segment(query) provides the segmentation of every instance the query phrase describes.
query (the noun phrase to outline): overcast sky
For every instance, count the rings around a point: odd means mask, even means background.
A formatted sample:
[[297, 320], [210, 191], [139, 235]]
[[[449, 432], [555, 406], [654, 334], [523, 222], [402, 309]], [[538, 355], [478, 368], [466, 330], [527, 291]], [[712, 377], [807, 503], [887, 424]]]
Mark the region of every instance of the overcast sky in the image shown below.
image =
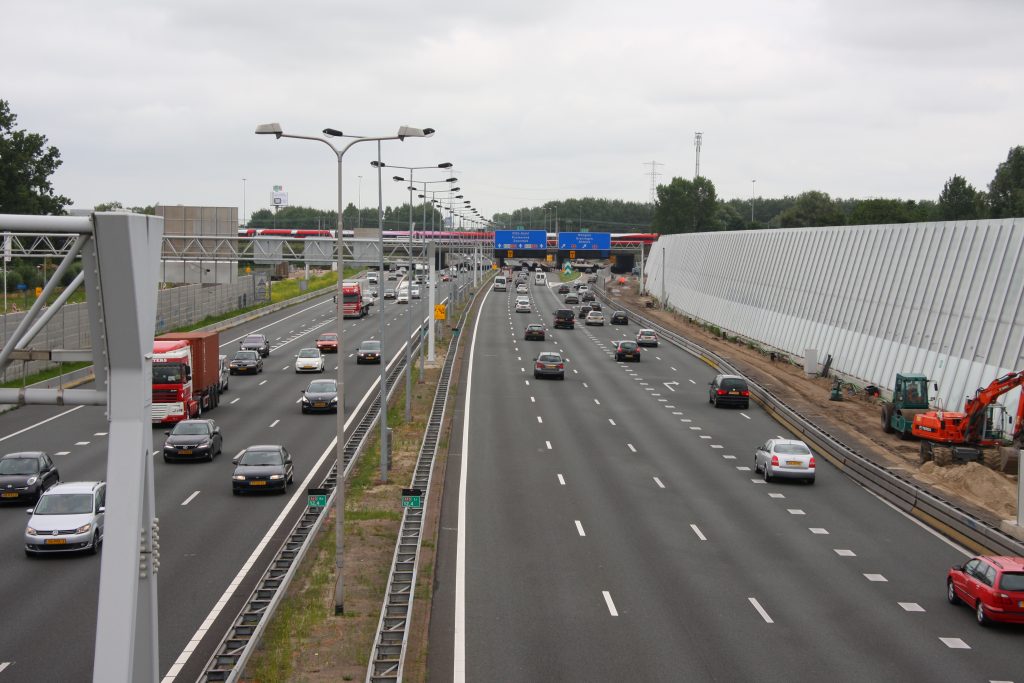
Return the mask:
[[[841, 197], [937, 198], [945, 180], [957, 172], [982, 189], [1011, 146], [1024, 144], [1024, 65], [1020, 45], [1024, 8], [1022, 0], [895, 0], [799, 1], [721, 0], [717, 2], [521, 0], [503, 3], [457, 0], [430, 3], [326, 0], [171, 0], [148, 2], [46, 0], [5, 4], [0, 30], [0, 98], [8, 100], [21, 128], [45, 134], [65, 160], [54, 186], [80, 209], [114, 199], [127, 205], [164, 204], [243, 206], [243, 177], [247, 212], [269, 205], [272, 185], [283, 185], [293, 204], [332, 208], [337, 205], [335, 160], [321, 143], [255, 136], [255, 124], [279, 121], [287, 132], [313, 135], [328, 126], [363, 136], [394, 134], [401, 124], [437, 129], [434, 138], [383, 143], [384, 162], [414, 167], [452, 161], [463, 193], [484, 214], [585, 195], [646, 202], [651, 192], [645, 161], [660, 161], [661, 181], [694, 175], [694, 131], [703, 131], [701, 172], [715, 183], [720, 198], [750, 197], [753, 178], [757, 195], [778, 196], [816, 189]], [[345, 158], [344, 203], [376, 204], [375, 144], [361, 142]], [[385, 173], [384, 203], [402, 204], [408, 192]], [[446, 178], [442, 172], [421, 172], [424, 179]]]

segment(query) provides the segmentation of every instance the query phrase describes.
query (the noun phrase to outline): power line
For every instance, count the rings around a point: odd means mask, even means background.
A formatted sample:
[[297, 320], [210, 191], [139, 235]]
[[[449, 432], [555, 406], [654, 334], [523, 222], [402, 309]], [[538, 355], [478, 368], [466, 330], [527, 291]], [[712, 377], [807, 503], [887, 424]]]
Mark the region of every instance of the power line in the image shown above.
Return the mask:
[[644, 174], [651, 177], [650, 200], [650, 204], [655, 204], [657, 199], [657, 178], [662, 175], [657, 169], [658, 166], [663, 166], [663, 163], [651, 160], [653, 161], [643, 163], [643, 165], [650, 167], [650, 171]]

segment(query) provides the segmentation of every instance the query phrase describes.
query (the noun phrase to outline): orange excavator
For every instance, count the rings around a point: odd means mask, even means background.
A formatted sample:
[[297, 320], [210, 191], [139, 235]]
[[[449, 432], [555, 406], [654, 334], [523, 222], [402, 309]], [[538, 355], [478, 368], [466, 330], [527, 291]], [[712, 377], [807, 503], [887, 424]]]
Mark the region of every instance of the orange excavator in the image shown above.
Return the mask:
[[941, 466], [977, 461], [993, 469], [1006, 471], [1011, 461], [1019, 460], [1018, 453], [1024, 442], [1024, 395], [1018, 402], [1016, 418], [1012, 423], [1012, 433], [1008, 435], [1002, 428], [1005, 408], [995, 402], [999, 397], [1024, 384], [1024, 371], [1017, 371], [998, 378], [985, 387], [979, 389], [966, 401], [963, 412], [939, 411], [923, 412], [914, 416], [911, 430], [913, 435], [921, 439], [920, 452], [920, 463], [932, 461]]

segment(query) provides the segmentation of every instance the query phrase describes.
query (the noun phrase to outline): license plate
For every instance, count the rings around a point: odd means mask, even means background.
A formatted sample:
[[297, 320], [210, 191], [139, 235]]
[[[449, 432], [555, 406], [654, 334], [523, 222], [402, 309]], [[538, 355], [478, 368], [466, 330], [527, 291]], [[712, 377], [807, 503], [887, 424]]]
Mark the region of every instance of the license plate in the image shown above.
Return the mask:
[[193, 453], [194, 452], [190, 449], [179, 449], [179, 454], [185, 455], [189, 455]]
[[250, 484], [252, 486], [265, 486], [267, 482], [263, 481], [251, 481]]
[[739, 392], [737, 391], [728, 391], [729, 395], [739, 395]]
[[0, 497], [5, 498], [16, 498], [20, 495], [19, 494], [18, 492], [3, 492], [0, 496]]
[[322, 408], [326, 407], [326, 403], [322, 402], [314, 402], [314, 407], [318, 408]]
[[803, 465], [803, 461], [793, 460], [789, 460], [788, 462], [787, 460], [787, 465], [791, 466], [795, 466], [799, 467]]
[[67, 543], [66, 539], [60, 538], [49, 538], [45, 540], [45, 545], [62, 545]]
[[556, 369], [556, 366], [554, 365], [550, 365], [550, 364], [545, 366], [546, 369]]
[[1021, 608], [1024, 608], [1024, 600], [1022, 600], [1018, 602], [1018, 606]]

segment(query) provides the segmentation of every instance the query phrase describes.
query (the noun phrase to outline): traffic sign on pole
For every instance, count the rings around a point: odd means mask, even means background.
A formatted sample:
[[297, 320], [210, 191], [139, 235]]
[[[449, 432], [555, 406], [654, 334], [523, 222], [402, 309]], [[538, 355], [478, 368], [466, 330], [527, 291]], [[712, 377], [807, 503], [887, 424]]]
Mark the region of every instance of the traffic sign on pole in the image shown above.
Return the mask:
[[402, 508], [414, 508], [418, 509], [423, 507], [422, 502], [422, 490], [418, 488], [402, 488]]
[[313, 508], [324, 508], [327, 504], [328, 493], [327, 489], [321, 488], [309, 488], [307, 491], [308, 496], [307, 503], [308, 507]]

